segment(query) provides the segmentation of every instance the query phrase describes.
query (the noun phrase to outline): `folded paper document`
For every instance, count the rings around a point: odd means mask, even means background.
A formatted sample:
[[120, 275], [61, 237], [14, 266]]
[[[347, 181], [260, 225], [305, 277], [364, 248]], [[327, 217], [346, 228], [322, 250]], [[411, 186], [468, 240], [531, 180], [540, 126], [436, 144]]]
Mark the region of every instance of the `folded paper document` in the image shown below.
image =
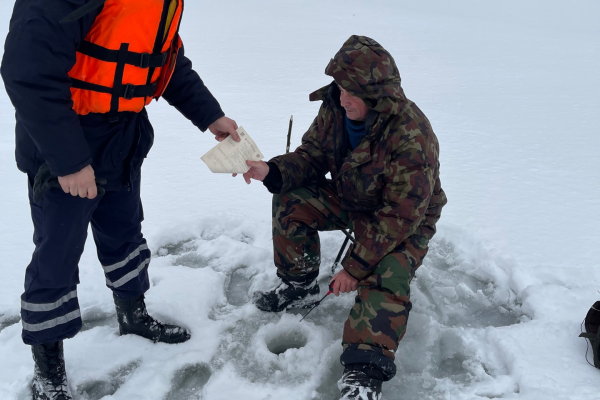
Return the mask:
[[206, 164], [213, 173], [238, 173], [243, 174], [249, 170], [245, 160], [258, 161], [264, 157], [254, 142], [241, 125], [236, 131], [239, 134], [241, 141], [236, 143], [231, 136], [228, 137], [214, 147], [201, 157], [202, 161]]

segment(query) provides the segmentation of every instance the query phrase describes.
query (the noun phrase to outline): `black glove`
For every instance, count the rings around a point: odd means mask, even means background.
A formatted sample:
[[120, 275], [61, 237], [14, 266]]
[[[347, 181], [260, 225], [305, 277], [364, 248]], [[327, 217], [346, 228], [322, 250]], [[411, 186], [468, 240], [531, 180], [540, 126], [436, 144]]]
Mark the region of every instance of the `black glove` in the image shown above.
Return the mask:
[[[52, 175], [46, 163], [43, 163], [39, 168], [38, 172], [34, 178], [33, 191], [33, 196], [34, 202], [39, 202], [42, 198], [45, 192], [52, 187], [61, 188], [61, 187], [58, 181], [58, 178]], [[100, 178], [96, 178], [97, 193], [100, 197], [105, 194], [105, 190], [103, 186], [107, 183], [106, 179]]]

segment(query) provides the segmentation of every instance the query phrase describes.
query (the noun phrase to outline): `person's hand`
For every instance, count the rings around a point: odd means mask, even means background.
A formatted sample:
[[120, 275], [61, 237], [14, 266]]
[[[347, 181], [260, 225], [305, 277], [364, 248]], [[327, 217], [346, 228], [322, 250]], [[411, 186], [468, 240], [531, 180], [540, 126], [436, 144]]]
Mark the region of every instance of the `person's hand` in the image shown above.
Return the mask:
[[[251, 179], [262, 181], [265, 179], [268, 174], [270, 169], [267, 163], [263, 161], [251, 161], [247, 160], [246, 163], [250, 168], [249, 171], [243, 174], [244, 179], [248, 185], [251, 183]], [[232, 176], [234, 177], [238, 175], [235, 173]]]
[[94, 171], [90, 164], [81, 170], [73, 174], [58, 177], [58, 181], [62, 189], [65, 193], [69, 193], [73, 196], [78, 196], [85, 198], [94, 199], [97, 195], [97, 189]]
[[236, 130], [238, 127], [237, 123], [233, 120], [227, 117], [223, 116], [211, 124], [208, 129], [215, 135], [215, 140], [221, 141], [225, 139], [230, 135], [236, 142], [240, 142], [240, 138]]
[[329, 284], [332, 284], [332, 291], [335, 296], [339, 296], [339, 293], [348, 293], [356, 290], [358, 285], [358, 281], [350, 275], [343, 269], [332, 277]]

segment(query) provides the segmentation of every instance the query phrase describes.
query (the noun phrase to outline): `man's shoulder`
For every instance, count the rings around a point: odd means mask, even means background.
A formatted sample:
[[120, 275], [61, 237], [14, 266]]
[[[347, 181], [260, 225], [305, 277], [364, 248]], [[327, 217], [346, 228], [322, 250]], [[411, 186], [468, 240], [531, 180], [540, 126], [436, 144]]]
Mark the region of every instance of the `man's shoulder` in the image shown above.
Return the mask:
[[57, 23], [58, 25], [62, 18], [71, 12], [87, 4], [90, 0], [55, 0], [51, 1], [52, 5], [50, 7], [47, 0], [16, 0], [13, 11], [13, 15], [23, 16], [30, 19], [39, 16]]
[[[99, 7], [81, 17], [79, 21], [67, 23], [60, 23], [62, 19], [74, 11], [85, 5], [90, 0], [17, 0], [14, 6], [10, 24], [9, 34], [29, 37], [42, 38], [49, 43], [54, 43], [60, 47], [61, 41], [65, 38], [72, 39], [79, 41], [84, 38], [102, 8]], [[51, 7], [48, 3], [52, 3]]]
[[429, 120], [419, 107], [412, 101], [408, 100], [404, 106], [398, 114], [391, 116], [389, 123], [389, 131], [392, 136], [400, 136], [407, 140], [418, 137], [425, 137], [435, 139], [435, 134]]
[[432, 160], [438, 152], [438, 141], [429, 121], [425, 115], [416, 104], [409, 100], [404, 106], [398, 114], [391, 116], [391, 120], [388, 123], [384, 139], [389, 152], [396, 155], [403, 154], [408, 152], [412, 154], [420, 154], [423, 160]]

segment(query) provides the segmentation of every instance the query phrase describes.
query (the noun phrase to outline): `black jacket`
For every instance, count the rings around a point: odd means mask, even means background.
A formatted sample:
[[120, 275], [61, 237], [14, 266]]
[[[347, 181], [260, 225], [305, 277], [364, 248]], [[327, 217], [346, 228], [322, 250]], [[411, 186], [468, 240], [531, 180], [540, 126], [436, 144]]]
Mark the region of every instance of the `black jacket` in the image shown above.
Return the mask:
[[[5, 49], [0, 70], [7, 92], [16, 110], [16, 159], [18, 168], [22, 171], [34, 175], [41, 164], [46, 161], [53, 175], [62, 176], [74, 173], [91, 164], [97, 176], [108, 180], [108, 190], [127, 187], [132, 177], [138, 174], [142, 161], [153, 143], [153, 131], [145, 111], [120, 113], [119, 122], [109, 123], [105, 114], [90, 114], [80, 117], [72, 110], [71, 83], [68, 73], [76, 62], [76, 50], [87, 34], [101, 8], [72, 23], [59, 24], [59, 20], [84, 4], [87, 0], [16, 0], [5, 45]], [[224, 114], [216, 100], [193, 69], [182, 48], [179, 54], [175, 71], [163, 97], [202, 131]]]

